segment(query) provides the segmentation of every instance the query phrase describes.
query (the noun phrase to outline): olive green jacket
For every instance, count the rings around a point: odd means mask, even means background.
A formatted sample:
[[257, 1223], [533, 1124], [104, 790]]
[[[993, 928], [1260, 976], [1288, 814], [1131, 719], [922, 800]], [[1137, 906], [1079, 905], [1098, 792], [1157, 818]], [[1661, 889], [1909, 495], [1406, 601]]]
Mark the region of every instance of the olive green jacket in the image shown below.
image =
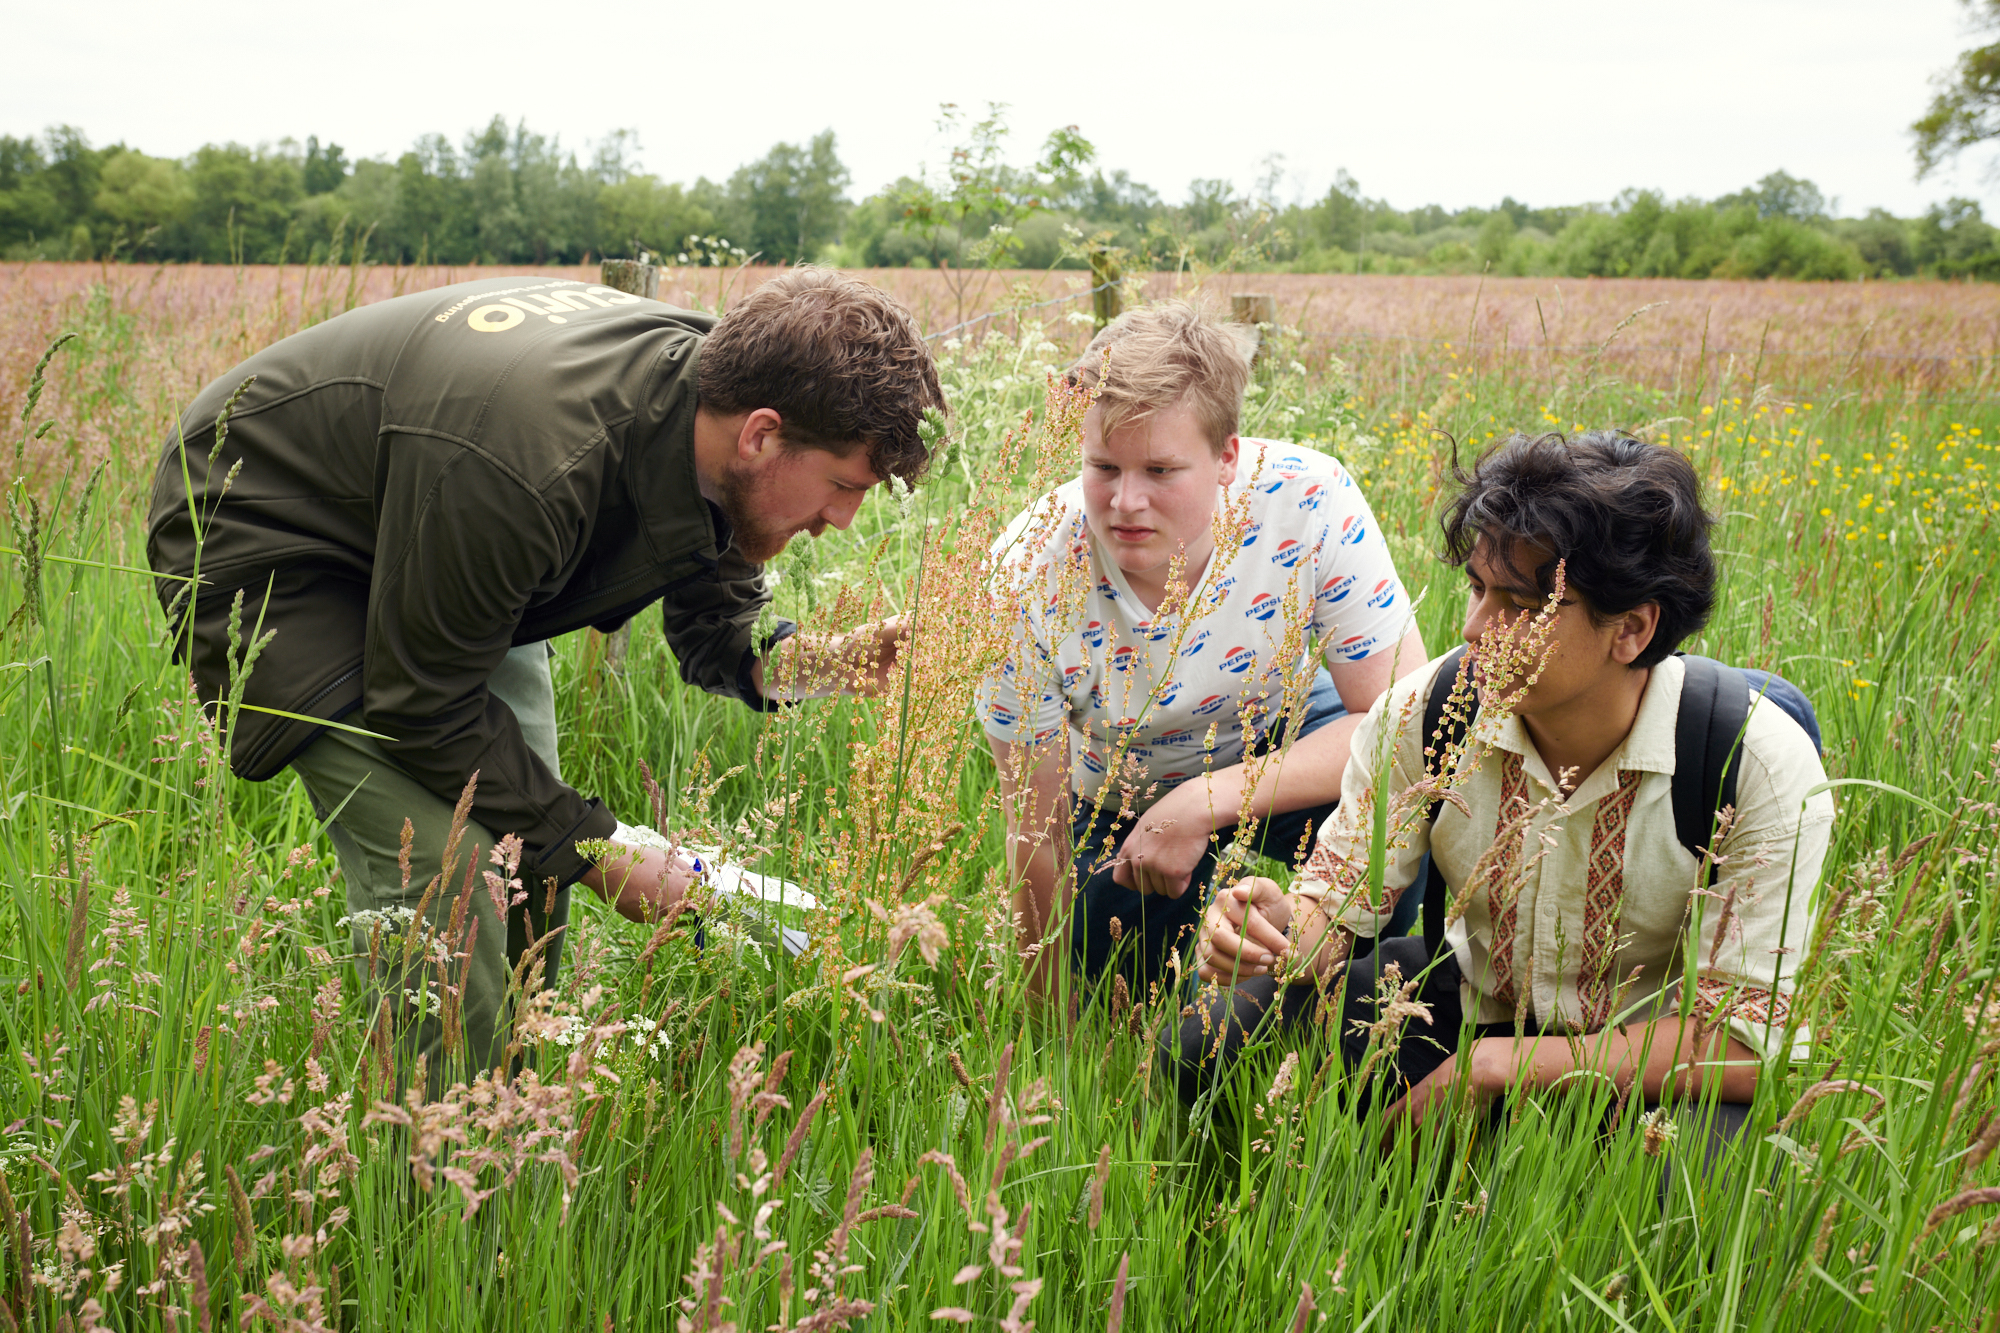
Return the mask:
[[[525, 873], [569, 883], [589, 868], [573, 844], [612, 833], [613, 815], [560, 781], [525, 742], [511, 710], [488, 694], [486, 679], [510, 648], [590, 626], [611, 630], [654, 601], [663, 601], [665, 633], [688, 683], [766, 708], [752, 681], [754, 627], [770, 596], [762, 571], [732, 546], [726, 521], [699, 491], [693, 449], [697, 356], [715, 319], [581, 282], [512, 276], [461, 284], [356, 309], [270, 346], [202, 391], [165, 444], [151, 497], [148, 555], [161, 597], [204, 702], [229, 694], [231, 608], [240, 592], [242, 640], [271, 635], [249, 674], [229, 734], [231, 768], [253, 781], [272, 777], [324, 729], [315, 721], [344, 719], [385, 736], [388, 753], [438, 795], [454, 801], [477, 772], [473, 817], [526, 843]], [[233, 391], [254, 375], [216, 449], [216, 421]], [[187, 577], [199, 575], [199, 594], [186, 606]]]

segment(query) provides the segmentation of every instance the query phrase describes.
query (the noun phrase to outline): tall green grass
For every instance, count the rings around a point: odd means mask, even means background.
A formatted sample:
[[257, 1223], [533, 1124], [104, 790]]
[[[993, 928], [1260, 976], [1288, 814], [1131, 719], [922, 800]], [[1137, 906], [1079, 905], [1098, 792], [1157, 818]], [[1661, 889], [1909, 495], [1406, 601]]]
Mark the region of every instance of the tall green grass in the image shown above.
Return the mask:
[[[1630, 1115], [1604, 1135], [1610, 1093], [1588, 1086], [1517, 1102], [1501, 1134], [1433, 1134], [1415, 1157], [1383, 1158], [1316, 1057], [1275, 1100], [1254, 1061], [1221, 1119], [1185, 1117], [1151, 1039], [1178, 1011], [1171, 997], [1132, 1013], [1088, 996], [1073, 1021], [1028, 1014], [1011, 954], [991, 774], [967, 709], [923, 733], [952, 778], [915, 799], [856, 784], [857, 755], [889, 751], [924, 699], [812, 703], [775, 722], [681, 688], [655, 623], [640, 621], [622, 675], [558, 644], [565, 773], [632, 821], [652, 818], [638, 760], [662, 776], [670, 822], [699, 824], [815, 888], [837, 863], [867, 895], [889, 900], [926, 837], [959, 825], [912, 882], [941, 893], [949, 943], [936, 964], [887, 950], [883, 925], [865, 910], [810, 922], [838, 939], [842, 970], [783, 964], [726, 930], [699, 952], [684, 932], [647, 954], [648, 932], [586, 904], [574, 929], [560, 1008], [600, 1027], [644, 1013], [668, 1045], [629, 1030], [537, 1047], [540, 1112], [463, 1104], [457, 1119], [405, 1128], [376, 1103], [395, 1094], [362, 1034], [331, 851], [298, 783], [230, 780], [164, 638], [145, 577], [138, 513], [155, 441], [129, 438], [105, 474], [12, 491], [0, 653], [0, 1133], [2, 1327], [217, 1328], [267, 1318], [274, 1328], [522, 1328], [921, 1327], [950, 1307], [986, 1326], [1070, 1329], [1503, 1328], [1992, 1328], [2000, 1317], [1995, 1187], [1995, 1072], [2000, 705], [1995, 704], [1996, 409], [1730, 379], [1658, 389], [1600, 379], [1589, 364], [1412, 365], [1396, 400], [1359, 400], [1337, 362], [1297, 369], [1283, 350], [1263, 362], [1249, 427], [1335, 446], [1369, 487], [1435, 650], [1456, 636], [1457, 579], [1429, 560], [1446, 427], [1468, 448], [1508, 429], [1649, 423], [1698, 460], [1721, 512], [1728, 594], [1697, 650], [1779, 669], [1813, 695], [1846, 787], [1802, 991], [1817, 1041], [1810, 1065], [1766, 1072], [1752, 1129], [1729, 1168], [1703, 1174], [1690, 1137], [1654, 1157]], [[943, 578], [963, 514], [1028, 498], [990, 475], [1006, 428], [1037, 407], [1055, 347], [1033, 331], [946, 352], [961, 441], [908, 513], [883, 494], [853, 528], [784, 563], [783, 606], [827, 621], [845, 588], [949, 626], [952, 606], [923, 599], [918, 573]], [[110, 412], [136, 351], [104, 303], [76, 308], [81, 338], [57, 356], [40, 418]], [[460, 1183], [411, 1170], [416, 1156], [476, 1172]], [[781, 1181], [769, 1178], [819, 1095]]]

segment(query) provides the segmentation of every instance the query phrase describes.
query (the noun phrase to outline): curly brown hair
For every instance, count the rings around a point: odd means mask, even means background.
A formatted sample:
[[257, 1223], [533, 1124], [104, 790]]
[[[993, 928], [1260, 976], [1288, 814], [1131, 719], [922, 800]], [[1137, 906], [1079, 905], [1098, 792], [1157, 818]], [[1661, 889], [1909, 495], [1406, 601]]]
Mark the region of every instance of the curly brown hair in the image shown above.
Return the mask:
[[766, 282], [732, 307], [703, 344], [696, 376], [701, 406], [728, 415], [767, 407], [781, 416], [780, 440], [789, 448], [819, 448], [844, 457], [863, 447], [877, 476], [916, 483], [931, 462], [919, 428], [928, 409], [943, 412], [946, 406], [931, 352], [906, 308], [881, 290], [827, 268], [801, 265]]

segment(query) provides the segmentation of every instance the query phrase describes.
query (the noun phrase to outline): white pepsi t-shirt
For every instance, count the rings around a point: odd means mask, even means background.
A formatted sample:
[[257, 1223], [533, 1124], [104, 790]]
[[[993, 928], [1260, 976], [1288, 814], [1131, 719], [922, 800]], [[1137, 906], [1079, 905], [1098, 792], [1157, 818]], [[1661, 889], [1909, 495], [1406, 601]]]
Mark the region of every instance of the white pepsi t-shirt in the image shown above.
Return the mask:
[[1235, 482], [1217, 507], [1236, 540], [1223, 539], [1180, 611], [1155, 616], [1138, 600], [1086, 520], [1080, 481], [1068, 482], [1015, 518], [993, 547], [998, 580], [1018, 614], [1014, 645], [1000, 669], [981, 683], [975, 701], [987, 734], [1004, 741], [1049, 743], [1067, 733], [1073, 792], [1094, 799], [1112, 769], [1140, 808], [1206, 769], [1226, 767], [1243, 759], [1247, 728], [1265, 729], [1278, 712], [1289, 676], [1301, 710], [1312, 679], [1314, 645], [1327, 660], [1359, 660], [1394, 648], [1409, 626], [1409, 602], [1371, 509], [1352, 476], [1332, 457], [1286, 443], [1243, 438]]

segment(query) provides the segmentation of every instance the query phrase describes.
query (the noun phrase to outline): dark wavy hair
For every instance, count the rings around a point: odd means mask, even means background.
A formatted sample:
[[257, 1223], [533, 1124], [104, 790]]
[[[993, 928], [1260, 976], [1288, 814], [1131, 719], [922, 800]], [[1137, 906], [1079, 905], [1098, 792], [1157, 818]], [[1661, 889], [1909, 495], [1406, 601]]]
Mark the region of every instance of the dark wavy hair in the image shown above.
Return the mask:
[[863, 446], [878, 477], [918, 481], [931, 460], [919, 429], [927, 410], [947, 410], [932, 354], [906, 308], [882, 290], [829, 269], [800, 265], [766, 282], [735, 303], [704, 342], [696, 372], [701, 405], [726, 415], [769, 407], [783, 418], [778, 436], [785, 446], [818, 448], [844, 456]]
[[1568, 438], [1558, 432], [1535, 436], [1517, 433], [1485, 450], [1468, 471], [1454, 460], [1452, 477], [1458, 489], [1441, 517], [1446, 562], [1462, 567], [1483, 542], [1493, 557], [1510, 565], [1523, 545], [1542, 547], [1552, 555], [1532, 573], [1544, 596], [1552, 590], [1557, 561], [1565, 561], [1565, 579], [1599, 625], [1650, 601], [1660, 608], [1654, 637], [1632, 666], [1649, 667], [1663, 660], [1706, 623], [1714, 607], [1717, 572], [1709, 538], [1714, 519], [1702, 506], [1698, 475], [1687, 459], [1669, 447], [1649, 444], [1619, 430], [1596, 430]]

